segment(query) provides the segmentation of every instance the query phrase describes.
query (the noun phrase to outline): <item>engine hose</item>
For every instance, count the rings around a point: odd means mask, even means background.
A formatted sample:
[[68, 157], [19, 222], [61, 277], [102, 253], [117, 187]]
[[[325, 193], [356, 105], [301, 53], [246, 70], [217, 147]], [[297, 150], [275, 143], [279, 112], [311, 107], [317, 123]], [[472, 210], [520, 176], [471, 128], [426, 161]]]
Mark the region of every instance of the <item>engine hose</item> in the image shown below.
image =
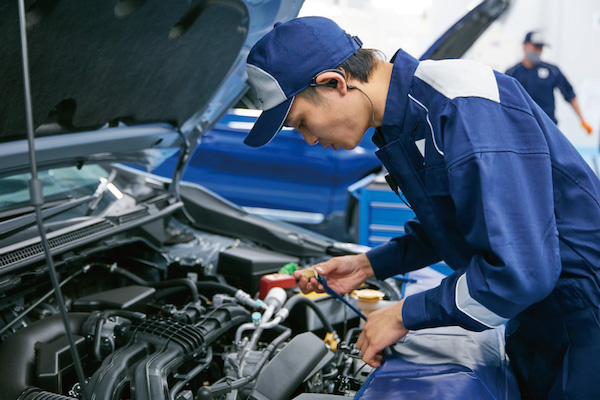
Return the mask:
[[223, 293], [233, 296], [237, 293], [239, 289], [224, 283], [208, 281], [200, 281], [195, 283], [199, 290], [207, 290], [212, 292], [216, 292]]
[[196, 303], [200, 301], [198, 293], [198, 289], [195, 284], [191, 280], [183, 278], [179, 279], [174, 279], [157, 282], [153, 282], [147, 281], [135, 274], [123, 268], [118, 267], [113, 265], [109, 267], [111, 273], [116, 273], [127, 278], [131, 280], [135, 283], [142, 286], [146, 286], [156, 288], [179, 286], [183, 286], [187, 287], [190, 291], [192, 297], [192, 301]]
[[[20, 398], [28, 388], [33, 386], [34, 374], [31, 373], [31, 367], [35, 362], [35, 342], [41, 342], [48, 343], [65, 334], [65, 329], [61, 316], [57, 314], [35, 322], [24, 328], [20, 329], [18, 334], [10, 335], [0, 346], [0, 371], [4, 371], [0, 376], [0, 400], [12, 400]], [[85, 313], [69, 313], [68, 318], [72, 332], [76, 335], [83, 335], [82, 327], [89, 314]]]
[[66, 396], [49, 392], [43, 391], [37, 388], [28, 388], [26, 392], [21, 395], [18, 400], [76, 400], [76, 398]]
[[328, 332], [336, 333], [333, 327], [321, 309], [317, 305], [317, 304], [308, 298], [300, 295], [296, 295], [291, 297], [285, 304], [283, 307], [290, 311], [297, 305], [300, 303], [309, 307], [315, 312]]
[[200, 363], [184, 376], [182, 380], [175, 384], [171, 389], [169, 393], [169, 400], [176, 400], [176, 396], [179, 391], [190, 381], [197, 375], [211, 364], [213, 357], [212, 348], [208, 347], [206, 356]]
[[252, 374], [230, 382], [226, 382], [218, 383], [208, 387], [203, 387], [197, 392], [196, 399], [198, 400], [211, 399], [246, 385], [257, 377], [262, 368], [277, 347], [291, 336], [291, 329], [285, 327], [285, 330], [270, 343], [265, 350], [263, 350], [261, 359], [257, 362], [255, 370]]
[[[209, 282], [201, 281], [203, 282], [194, 282], [200, 292], [223, 293], [230, 295], [234, 297], [236, 293], [241, 291], [241, 290], [223, 283], [209, 281]], [[179, 292], [183, 289], [180, 288], [174, 288], [170, 289], [164, 289], [159, 293], [156, 294], [156, 298], [159, 299], [164, 298]], [[252, 301], [252, 307], [248, 304], [241, 302], [243, 304], [249, 307], [254, 308], [261, 308], [256, 304], [256, 300], [250, 298], [249, 294], [248, 296]], [[199, 297], [203, 298], [203, 295], [199, 293]]]
[[[355, 327], [348, 330], [344, 339], [344, 341], [349, 347], [352, 342], [353, 344], [353, 337], [356, 336], [358, 337], [362, 331], [362, 328], [358, 327]], [[339, 351], [336, 355], [336, 360], [335, 364], [337, 365], [340, 364], [345, 356], [345, 352]]]
[[235, 327], [250, 320], [250, 313], [239, 305], [232, 303], [222, 304], [210, 317], [200, 325], [191, 325], [168, 318], [150, 317], [132, 324], [130, 329], [131, 337], [128, 343], [105, 357], [100, 366], [91, 376], [88, 387], [96, 400], [112, 400], [120, 382], [130, 381], [131, 399], [140, 399], [167, 400], [169, 396], [167, 389], [170, 378], [184, 362], [207, 350], [213, 343]]
[[[142, 286], [159, 287], [179, 286], [184, 285], [190, 288], [195, 301], [198, 302], [198, 290], [204, 291], [205, 290], [213, 292], [224, 293], [233, 296], [239, 291], [239, 289], [224, 283], [209, 281], [203, 281], [193, 282], [187, 279], [177, 279], [165, 281], [158, 283], [150, 282], [127, 270], [113, 265], [112, 264], [109, 268], [111, 272], [116, 273], [125, 277]], [[174, 282], [171, 284], [167, 283], [169, 282]]]
[[116, 316], [120, 316], [131, 319], [143, 319], [145, 316], [141, 313], [124, 310], [106, 310], [101, 312], [96, 322], [95, 332], [93, 346], [92, 345], [94, 356], [99, 362], [102, 358], [100, 347], [101, 347], [102, 329], [106, 320], [111, 317]]
[[148, 286], [149, 282], [145, 280], [137, 275], [123, 268], [117, 267], [117, 266], [113, 264], [114, 265], [106, 265], [111, 273], [116, 273], [122, 276], [127, 278], [137, 284], [143, 286]]
[[175, 279], [158, 282], [149, 283], [149, 286], [156, 288], [167, 287], [180, 286], [184, 286], [188, 288], [191, 293], [193, 303], [199, 303], [200, 301], [198, 290], [195, 284], [191, 280], [184, 278], [180, 279]]
[[362, 330], [362, 328], [355, 327], [357, 328], [352, 328], [347, 332], [345, 337], [344, 339], [346, 343], [350, 344], [352, 340], [352, 338], [357, 332], [359, 335]]

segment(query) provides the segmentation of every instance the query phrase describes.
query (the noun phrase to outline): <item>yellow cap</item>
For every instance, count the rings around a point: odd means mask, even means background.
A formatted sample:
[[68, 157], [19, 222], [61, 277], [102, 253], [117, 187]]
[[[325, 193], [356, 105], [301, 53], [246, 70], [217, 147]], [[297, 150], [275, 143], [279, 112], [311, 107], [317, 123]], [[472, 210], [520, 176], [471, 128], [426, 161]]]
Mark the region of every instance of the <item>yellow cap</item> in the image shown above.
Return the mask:
[[361, 302], [372, 303], [376, 303], [384, 298], [384, 293], [378, 290], [370, 289], [360, 289], [352, 291], [352, 296], [356, 299]]
[[332, 352], [337, 352], [337, 348], [338, 342], [335, 338], [335, 336], [332, 332], [328, 332], [325, 337], [324, 340], [325, 343], [331, 347]]

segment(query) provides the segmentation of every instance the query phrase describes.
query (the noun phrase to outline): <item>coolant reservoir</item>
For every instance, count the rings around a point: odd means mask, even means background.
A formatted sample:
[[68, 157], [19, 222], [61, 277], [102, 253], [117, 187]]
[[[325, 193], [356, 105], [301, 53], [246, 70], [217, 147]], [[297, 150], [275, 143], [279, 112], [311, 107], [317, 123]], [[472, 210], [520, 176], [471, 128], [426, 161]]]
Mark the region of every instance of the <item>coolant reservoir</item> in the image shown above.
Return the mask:
[[[383, 292], [373, 289], [357, 289], [352, 292], [352, 297], [357, 300], [358, 307], [363, 314], [368, 317], [369, 313], [379, 309], [387, 307], [398, 302], [396, 301], [382, 300], [385, 296]], [[360, 325], [361, 327], [364, 326], [364, 322], [365, 321], [361, 320]]]

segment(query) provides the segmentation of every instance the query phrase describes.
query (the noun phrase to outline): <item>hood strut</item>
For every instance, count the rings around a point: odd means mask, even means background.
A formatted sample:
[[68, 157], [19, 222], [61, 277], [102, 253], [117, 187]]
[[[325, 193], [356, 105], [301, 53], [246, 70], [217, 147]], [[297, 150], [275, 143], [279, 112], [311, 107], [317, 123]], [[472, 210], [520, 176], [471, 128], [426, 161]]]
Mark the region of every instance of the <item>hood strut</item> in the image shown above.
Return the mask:
[[27, 136], [31, 174], [30, 189], [30, 198], [31, 204], [35, 207], [36, 217], [40, 237], [45, 254], [48, 270], [53, 287], [55, 291], [55, 298], [58, 304], [70, 347], [71, 354], [81, 388], [81, 392], [83, 400], [89, 399], [87, 391], [85, 376], [70, 325], [65, 303], [58, 280], [58, 276], [56, 272], [46, 234], [46, 230], [43, 222], [42, 209], [44, 202], [42, 188], [42, 184], [38, 177], [35, 149], [35, 141], [33, 129], [33, 116], [28, 55], [26, 22], [24, 0], [18, 0], [23, 74]]
[[[182, 131], [178, 127], [177, 131], [181, 138], [182, 142], [179, 155], [173, 175], [171, 183], [169, 185], [169, 191], [175, 194], [177, 200], [183, 203], [181, 198], [180, 187], [180, 182], [188, 162], [196, 146], [192, 146], [186, 135], [181, 132]], [[196, 221], [189, 213], [186, 209], [184, 205], [181, 209], [183, 213], [190, 223], [195, 225]]]

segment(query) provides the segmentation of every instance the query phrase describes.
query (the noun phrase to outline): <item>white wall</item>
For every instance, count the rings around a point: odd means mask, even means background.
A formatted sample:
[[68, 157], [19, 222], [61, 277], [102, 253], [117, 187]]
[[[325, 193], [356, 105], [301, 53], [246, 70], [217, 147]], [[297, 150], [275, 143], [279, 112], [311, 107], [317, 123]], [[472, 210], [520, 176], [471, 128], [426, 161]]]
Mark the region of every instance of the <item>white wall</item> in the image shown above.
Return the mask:
[[522, 41], [526, 32], [534, 29], [543, 31], [550, 45], [544, 49], [542, 56], [544, 60], [558, 65], [573, 86], [584, 116], [594, 129], [593, 135], [587, 135], [570, 105], [564, 101], [559, 91], [555, 92], [556, 104], [556, 115], [559, 127], [576, 146], [585, 147], [598, 147], [600, 124], [600, 0], [514, 0], [507, 14], [482, 35], [465, 57], [486, 63], [500, 71], [504, 71], [522, 58]]
[[[585, 117], [595, 130], [590, 137], [581, 127], [574, 112], [557, 91], [556, 96], [556, 115], [561, 129], [577, 147], [598, 147], [600, 138], [600, 0], [512, 0], [509, 12], [487, 30], [464, 57], [487, 64], [502, 72], [522, 59], [522, 40], [527, 31], [535, 29], [542, 30], [551, 45], [544, 50], [543, 59], [559, 66], [573, 86]], [[481, 1], [474, 0], [306, 0], [299, 15], [322, 15], [334, 20], [349, 33], [360, 36], [366, 47], [377, 48], [383, 51], [387, 59], [391, 58], [397, 48], [401, 47], [417, 58], [448, 28], [469, 10]]]
[[350, 34], [359, 36], [366, 48], [376, 48], [383, 51], [387, 59], [391, 58], [397, 49], [401, 48], [416, 57], [420, 56], [439, 36], [468, 10], [467, 5], [474, 0], [323, 0], [306, 0], [300, 12], [300, 16], [315, 15], [324, 16], [332, 19]]

